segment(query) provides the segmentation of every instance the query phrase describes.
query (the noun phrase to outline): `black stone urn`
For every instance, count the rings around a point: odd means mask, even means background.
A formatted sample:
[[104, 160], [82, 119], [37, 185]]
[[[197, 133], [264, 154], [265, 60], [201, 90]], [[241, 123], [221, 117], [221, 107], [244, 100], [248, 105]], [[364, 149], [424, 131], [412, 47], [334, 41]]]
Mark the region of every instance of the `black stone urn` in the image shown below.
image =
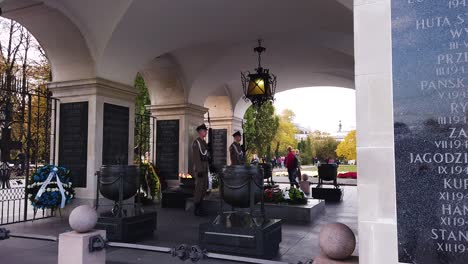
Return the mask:
[[223, 200], [231, 206], [239, 208], [248, 208], [251, 204], [251, 197], [254, 197], [253, 205], [261, 201], [263, 193], [263, 167], [251, 165], [250, 166], [238, 165], [234, 166], [225, 166], [220, 173], [220, 177], [222, 181], [222, 190]]
[[113, 201], [117, 202], [128, 199], [132, 197], [136, 194], [138, 189], [139, 172], [137, 166], [119, 165], [106, 165], [101, 167], [99, 183], [99, 188], [100, 192], [104, 197]]

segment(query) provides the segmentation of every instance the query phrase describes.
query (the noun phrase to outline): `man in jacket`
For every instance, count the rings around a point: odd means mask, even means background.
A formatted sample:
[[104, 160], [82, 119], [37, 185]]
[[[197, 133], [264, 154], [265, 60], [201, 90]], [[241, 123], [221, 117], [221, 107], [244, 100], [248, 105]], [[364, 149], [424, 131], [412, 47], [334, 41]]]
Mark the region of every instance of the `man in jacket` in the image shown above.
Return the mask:
[[298, 182], [296, 180], [296, 175], [298, 166], [296, 157], [295, 152], [290, 145], [288, 148], [288, 152], [287, 156], [285, 160], [285, 167], [287, 168], [289, 180], [290, 182], [291, 188], [295, 186], [298, 188], [299, 186]]

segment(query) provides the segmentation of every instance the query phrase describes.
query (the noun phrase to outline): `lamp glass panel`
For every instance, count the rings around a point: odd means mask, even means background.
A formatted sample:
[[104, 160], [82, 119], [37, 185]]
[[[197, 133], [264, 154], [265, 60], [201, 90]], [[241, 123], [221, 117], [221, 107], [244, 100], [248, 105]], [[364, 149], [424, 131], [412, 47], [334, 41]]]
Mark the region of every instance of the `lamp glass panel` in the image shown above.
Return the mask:
[[249, 82], [248, 91], [248, 95], [264, 95], [265, 93], [265, 81], [261, 78], [254, 78], [256, 79], [251, 79]]

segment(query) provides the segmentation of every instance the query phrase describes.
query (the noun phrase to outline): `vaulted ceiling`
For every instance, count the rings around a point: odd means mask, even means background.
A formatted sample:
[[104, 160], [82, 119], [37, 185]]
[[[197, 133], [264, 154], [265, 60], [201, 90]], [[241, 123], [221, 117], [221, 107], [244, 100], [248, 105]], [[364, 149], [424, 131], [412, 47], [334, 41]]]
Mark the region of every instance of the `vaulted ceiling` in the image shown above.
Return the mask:
[[239, 71], [254, 69], [257, 60], [252, 50], [258, 38], [264, 39], [267, 49], [264, 64], [279, 76], [278, 88], [282, 90], [311, 85], [329, 85], [354, 88], [353, 24], [352, 0], [251, 0], [247, 1], [231, 0], [79, 0], [5, 0], [0, 3], [4, 16], [17, 20], [29, 29], [41, 43], [48, 54], [53, 66], [54, 78], [58, 80], [96, 76], [131, 85], [136, 72], [160, 67], [150, 66], [161, 56], [169, 56], [177, 67], [178, 79], [184, 87], [186, 100], [199, 103], [207, 94], [195, 92], [200, 89], [217, 90], [220, 86], [227, 87], [234, 105], [239, 97]]

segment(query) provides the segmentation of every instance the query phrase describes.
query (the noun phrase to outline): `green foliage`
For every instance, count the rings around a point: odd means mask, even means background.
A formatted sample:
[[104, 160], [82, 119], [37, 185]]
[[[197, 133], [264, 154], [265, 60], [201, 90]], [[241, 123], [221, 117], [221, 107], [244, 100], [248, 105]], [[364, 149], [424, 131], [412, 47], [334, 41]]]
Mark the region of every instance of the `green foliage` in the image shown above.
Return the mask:
[[307, 204], [307, 199], [302, 191], [296, 188], [290, 188], [289, 191], [289, 203], [292, 204]]
[[259, 107], [255, 107], [253, 106], [249, 107], [244, 116], [246, 122], [244, 127], [244, 131], [246, 139], [247, 154], [250, 156], [257, 153], [259, 157], [263, 157], [265, 155], [269, 155], [267, 146], [271, 143], [277, 132], [279, 124], [279, 118], [274, 114], [275, 110], [273, 104], [269, 102], [270, 103], [266, 103]]
[[336, 154], [340, 157], [341, 157], [347, 160], [356, 160], [356, 130], [354, 130], [349, 132], [347, 136], [345, 137], [344, 141], [339, 144], [336, 150]]
[[295, 115], [291, 110], [285, 109], [279, 117], [279, 123], [278, 130], [276, 134], [271, 143], [272, 148], [275, 149], [275, 156], [282, 155], [286, 155], [288, 146], [296, 147], [297, 141], [295, 138], [295, 134], [297, 133], [297, 129], [293, 122]]
[[136, 99], [135, 107], [135, 111], [137, 114], [144, 115], [148, 113], [148, 112], [145, 107], [151, 103], [149, 95], [148, 89], [142, 75], [138, 73], [135, 80], [134, 86], [138, 92]]
[[307, 165], [312, 164], [313, 160], [313, 151], [312, 142], [310, 137], [306, 137], [308, 138], [306, 140], [302, 139], [298, 143], [298, 147], [297, 147], [301, 154], [300, 153], [301, 164], [303, 165]]
[[336, 150], [339, 143], [338, 141], [337, 141], [327, 133], [326, 133], [319, 131], [315, 131], [308, 137], [310, 137], [312, 148], [312, 156], [314, 157], [318, 157], [320, 160], [324, 160], [330, 158], [336, 158]]
[[135, 120], [135, 128], [134, 141], [136, 146], [139, 153], [135, 157], [135, 161], [139, 162], [142, 155], [150, 149], [150, 112], [146, 108], [146, 106], [151, 104], [148, 89], [142, 75], [138, 73], [135, 80], [134, 86], [138, 92], [136, 99], [135, 106], [135, 111], [136, 115]]

